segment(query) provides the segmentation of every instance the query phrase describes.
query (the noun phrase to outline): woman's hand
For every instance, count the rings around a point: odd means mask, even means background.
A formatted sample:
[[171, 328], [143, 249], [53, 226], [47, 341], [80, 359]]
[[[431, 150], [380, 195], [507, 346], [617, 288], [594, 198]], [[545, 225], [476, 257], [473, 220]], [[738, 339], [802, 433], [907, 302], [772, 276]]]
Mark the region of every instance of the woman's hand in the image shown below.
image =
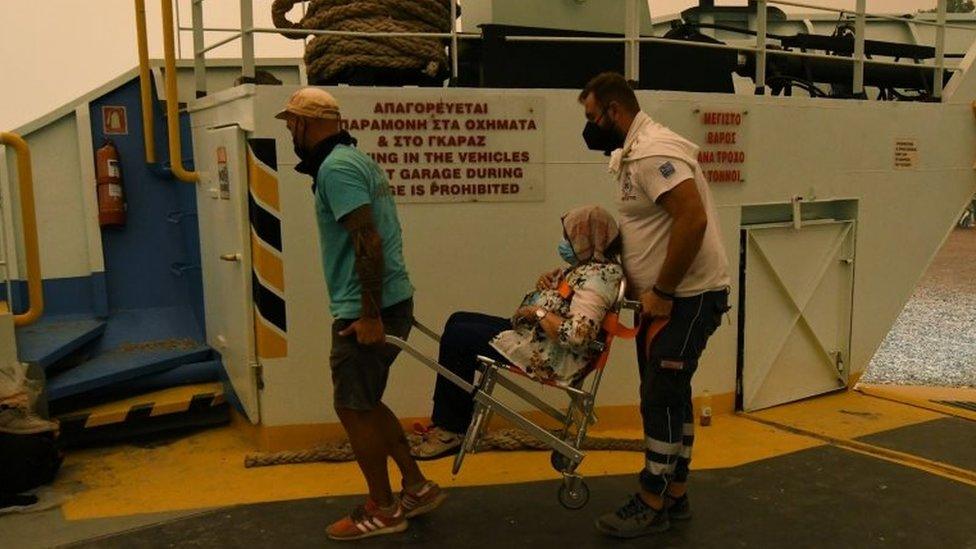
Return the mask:
[[541, 290], [555, 289], [558, 285], [561, 269], [557, 268], [552, 271], [541, 274], [537, 282], [536, 289]]
[[540, 307], [532, 306], [524, 306], [526, 307], [521, 307], [516, 311], [514, 316], [517, 320], [526, 322], [533, 323], [537, 320], [536, 315], [536, 311]]
[[649, 321], [652, 321], [659, 318], [669, 318], [672, 312], [673, 302], [664, 299], [652, 292], [646, 292], [639, 296], [642, 304], [641, 317]]

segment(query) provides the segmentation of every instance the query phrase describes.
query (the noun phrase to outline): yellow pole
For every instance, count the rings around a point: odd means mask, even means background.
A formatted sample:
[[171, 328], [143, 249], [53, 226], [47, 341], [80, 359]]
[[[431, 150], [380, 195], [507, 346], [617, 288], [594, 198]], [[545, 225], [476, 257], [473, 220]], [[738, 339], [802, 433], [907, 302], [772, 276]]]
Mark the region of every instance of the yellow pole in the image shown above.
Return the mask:
[[179, 179], [186, 182], [197, 182], [199, 178], [198, 173], [185, 170], [182, 164], [182, 156], [178, 105], [177, 74], [175, 65], [173, 12], [170, 0], [161, 0], [165, 66], [165, 85], [168, 143], [172, 173]]
[[154, 117], [151, 90], [151, 82], [148, 55], [148, 46], [146, 24], [146, 15], [145, 0], [135, 0], [136, 24], [140, 74], [141, 105], [146, 163], [156, 163], [155, 148]]
[[33, 187], [31, 157], [28, 145], [19, 135], [12, 133], [0, 132], [0, 143], [12, 147], [16, 153], [18, 173], [19, 195], [25, 252], [26, 256], [29, 308], [25, 313], [14, 316], [15, 326], [22, 326], [34, 323], [41, 317], [44, 307], [37, 232]]

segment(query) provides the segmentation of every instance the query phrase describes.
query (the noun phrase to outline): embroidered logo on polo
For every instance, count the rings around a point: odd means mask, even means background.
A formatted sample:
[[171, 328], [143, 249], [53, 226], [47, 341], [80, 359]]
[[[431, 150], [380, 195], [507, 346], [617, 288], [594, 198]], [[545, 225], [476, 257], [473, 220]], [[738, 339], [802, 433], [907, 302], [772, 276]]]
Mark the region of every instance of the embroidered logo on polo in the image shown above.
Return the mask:
[[622, 179], [620, 193], [620, 200], [625, 202], [635, 200], [638, 198], [633, 183], [631, 173], [625, 173]]
[[658, 168], [660, 173], [664, 178], [669, 178], [676, 173], [676, 169], [672, 163], [673, 162], [667, 161]]

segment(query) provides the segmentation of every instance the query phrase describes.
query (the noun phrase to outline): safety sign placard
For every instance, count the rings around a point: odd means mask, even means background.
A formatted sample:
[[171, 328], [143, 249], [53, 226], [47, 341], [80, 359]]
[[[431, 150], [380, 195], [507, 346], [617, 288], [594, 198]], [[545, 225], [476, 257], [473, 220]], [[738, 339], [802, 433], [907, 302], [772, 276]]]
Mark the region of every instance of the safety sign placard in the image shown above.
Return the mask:
[[122, 106], [102, 106], [103, 135], [128, 135], [126, 107]]

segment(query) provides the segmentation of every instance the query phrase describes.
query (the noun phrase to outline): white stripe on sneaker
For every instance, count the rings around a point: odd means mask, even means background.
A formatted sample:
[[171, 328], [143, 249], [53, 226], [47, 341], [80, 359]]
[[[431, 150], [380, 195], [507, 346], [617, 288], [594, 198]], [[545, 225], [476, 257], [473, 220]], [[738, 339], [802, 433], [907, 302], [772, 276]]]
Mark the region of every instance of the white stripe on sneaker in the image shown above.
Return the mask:
[[355, 524], [356, 527], [363, 533], [367, 533], [371, 531], [372, 529], [368, 527], [366, 523], [360, 522]]

